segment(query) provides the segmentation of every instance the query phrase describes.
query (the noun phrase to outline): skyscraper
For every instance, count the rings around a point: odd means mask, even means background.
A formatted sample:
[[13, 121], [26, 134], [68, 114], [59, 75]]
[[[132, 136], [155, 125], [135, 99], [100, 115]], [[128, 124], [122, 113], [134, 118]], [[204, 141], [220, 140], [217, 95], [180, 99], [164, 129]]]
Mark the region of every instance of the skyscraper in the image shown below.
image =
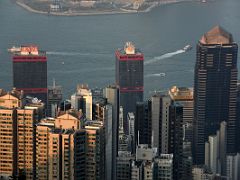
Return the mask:
[[123, 108], [124, 118], [124, 131], [127, 135], [128, 131], [127, 113], [130, 112], [135, 112], [136, 104], [136, 102], [141, 101], [139, 102], [143, 101], [143, 91], [144, 87], [143, 82], [143, 63], [144, 57], [143, 53], [139, 50], [135, 48], [135, 47], [132, 43], [128, 42], [127, 42], [124, 48], [125, 49], [119, 49], [115, 52], [116, 58], [116, 83], [118, 87], [119, 85], [120, 95], [120, 104]]
[[214, 134], [219, 128], [222, 121], [227, 121], [227, 152], [235, 152], [236, 132], [236, 107], [237, 85], [237, 59], [238, 45], [233, 40], [232, 35], [219, 26], [216, 26], [208, 32], [203, 35], [197, 45], [197, 60], [195, 66], [194, 95], [194, 164], [204, 164], [204, 145], [208, 138], [208, 136]]
[[[116, 162], [118, 147], [118, 134], [119, 116], [119, 89], [115, 86], [109, 86], [104, 89], [104, 97], [107, 98], [107, 102], [112, 105], [112, 126], [110, 127], [108, 123], [108, 129], [112, 129], [112, 178], [110, 179], [115, 180], [116, 178]], [[110, 141], [111, 141], [111, 140], [107, 140]], [[106, 179], [108, 178], [107, 176]]]
[[16, 52], [13, 56], [13, 87], [17, 88], [17, 90], [23, 90], [25, 95], [29, 95], [33, 97], [35, 97], [41, 100], [46, 104], [47, 102], [47, 95], [48, 91], [47, 86], [47, 61], [46, 52], [42, 51], [39, 50], [37, 46], [22, 46], [19, 52]]

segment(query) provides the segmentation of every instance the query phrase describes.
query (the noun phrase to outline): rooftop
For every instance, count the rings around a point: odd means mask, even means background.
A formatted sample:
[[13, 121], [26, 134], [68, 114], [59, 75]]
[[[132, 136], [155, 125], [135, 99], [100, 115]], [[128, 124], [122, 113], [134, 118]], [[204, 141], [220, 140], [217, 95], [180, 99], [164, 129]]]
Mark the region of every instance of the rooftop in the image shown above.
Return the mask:
[[142, 53], [139, 49], [138, 50], [132, 42], [126, 42], [126, 43], [123, 49], [118, 49], [118, 51], [119, 51], [121, 55], [142, 55]]
[[233, 40], [232, 34], [231, 34], [225, 30], [220, 26], [216, 26], [202, 36], [200, 40], [201, 43], [204, 44], [230, 44], [234, 41]]

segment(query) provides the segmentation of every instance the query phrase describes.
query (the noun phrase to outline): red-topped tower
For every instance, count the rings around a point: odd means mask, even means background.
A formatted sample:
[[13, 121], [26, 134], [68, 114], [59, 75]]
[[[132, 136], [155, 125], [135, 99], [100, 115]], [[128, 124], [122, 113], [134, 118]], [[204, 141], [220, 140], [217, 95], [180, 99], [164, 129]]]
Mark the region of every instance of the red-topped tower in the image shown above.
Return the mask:
[[135, 48], [135, 47], [131, 42], [127, 42], [123, 49], [119, 49], [115, 52], [116, 58], [116, 84], [118, 85], [120, 93], [120, 104], [123, 108], [124, 120], [124, 132], [127, 133], [128, 131], [127, 113], [130, 112], [135, 112], [136, 106], [136, 102], [142, 102], [143, 100], [144, 82], [143, 76], [144, 70], [143, 65], [144, 57], [143, 53], [139, 50]]
[[42, 51], [39, 51], [38, 46], [34, 46], [30, 45], [32, 46], [22, 46], [14, 51], [13, 52], [13, 87], [14, 87], [18, 90], [23, 90], [25, 95], [29, 95], [30, 96], [35, 97], [41, 100], [45, 103], [47, 103], [47, 92], [48, 94], [47, 85], [47, 61], [46, 52]]

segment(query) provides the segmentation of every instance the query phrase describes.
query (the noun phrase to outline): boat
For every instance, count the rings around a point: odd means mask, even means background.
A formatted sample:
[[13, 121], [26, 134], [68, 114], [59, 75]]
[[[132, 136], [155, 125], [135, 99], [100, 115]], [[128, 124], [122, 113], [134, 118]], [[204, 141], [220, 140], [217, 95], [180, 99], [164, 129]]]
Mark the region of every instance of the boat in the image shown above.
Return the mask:
[[8, 49], [8, 52], [13, 53], [20, 52], [21, 51], [21, 47], [17, 47], [13, 46], [13, 47]]
[[185, 52], [191, 50], [192, 48], [192, 46], [190, 45], [186, 45], [183, 49]]
[[207, 1], [206, 0], [202, 0], [202, 3], [206, 3]]

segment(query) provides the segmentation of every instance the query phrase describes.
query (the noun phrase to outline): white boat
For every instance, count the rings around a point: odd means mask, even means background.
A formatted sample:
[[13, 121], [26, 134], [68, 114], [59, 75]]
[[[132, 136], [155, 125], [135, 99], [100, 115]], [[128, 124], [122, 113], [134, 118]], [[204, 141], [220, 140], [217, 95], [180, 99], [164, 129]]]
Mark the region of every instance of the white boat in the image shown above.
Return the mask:
[[8, 49], [8, 52], [13, 53], [20, 52], [21, 51], [21, 47], [17, 47], [13, 46], [13, 47]]
[[207, 1], [206, 0], [202, 0], [202, 3], [206, 3]]
[[192, 46], [190, 45], [186, 45], [183, 49], [185, 52], [191, 50], [192, 48]]

